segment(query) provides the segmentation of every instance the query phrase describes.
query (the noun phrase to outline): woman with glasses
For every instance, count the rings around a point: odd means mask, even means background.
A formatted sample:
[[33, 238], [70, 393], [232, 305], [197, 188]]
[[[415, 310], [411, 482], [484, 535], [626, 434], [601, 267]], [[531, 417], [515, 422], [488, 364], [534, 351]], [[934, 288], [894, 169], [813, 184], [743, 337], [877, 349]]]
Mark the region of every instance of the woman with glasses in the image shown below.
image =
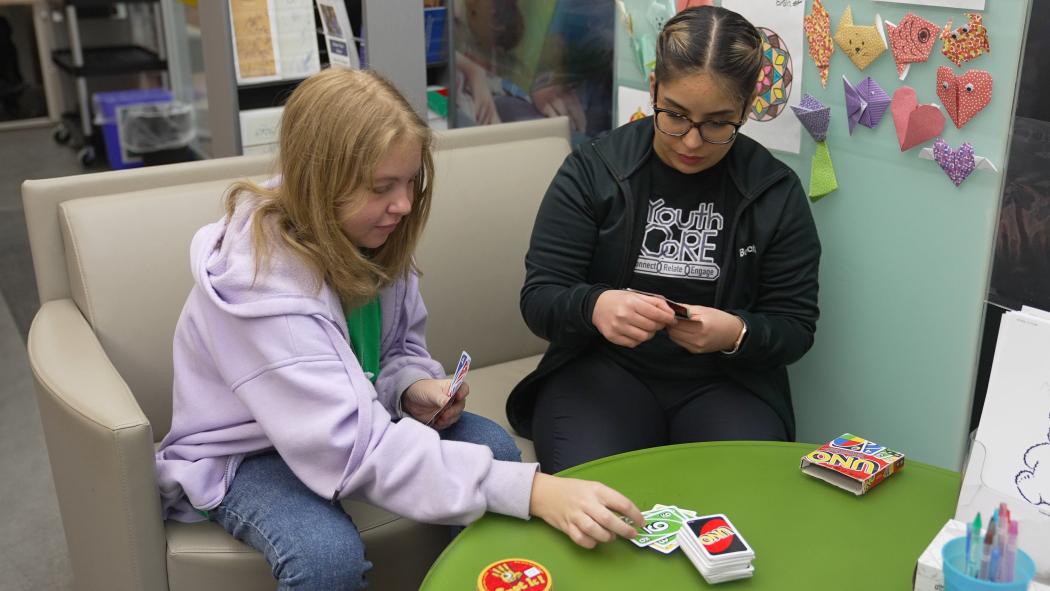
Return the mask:
[[797, 176], [767, 150], [742, 133], [762, 67], [762, 38], [742, 16], [719, 7], [698, 7], [681, 12], [667, 22], [658, 39], [655, 71], [649, 78], [655, 116], [620, 127], [578, 148], [567, 158], [548, 189], [537, 216], [526, 261], [527, 273], [520, 304], [527, 325], [551, 344], [538, 368], [514, 389], [506, 407], [514, 429], [533, 439], [543, 470], [553, 472], [608, 455], [666, 444], [718, 440], [791, 440], [795, 430], [786, 366], [800, 359], [811, 346], [819, 313], [817, 302], [820, 245], [805, 192]]

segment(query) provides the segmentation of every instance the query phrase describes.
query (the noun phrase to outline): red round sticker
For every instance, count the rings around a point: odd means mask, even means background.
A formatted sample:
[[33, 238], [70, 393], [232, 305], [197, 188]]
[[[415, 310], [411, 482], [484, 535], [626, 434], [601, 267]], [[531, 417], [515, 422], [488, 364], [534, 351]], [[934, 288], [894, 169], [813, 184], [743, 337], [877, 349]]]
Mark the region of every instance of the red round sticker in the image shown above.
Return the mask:
[[698, 537], [700, 541], [710, 554], [716, 555], [728, 549], [735, 537], [735, 532], [724, 519], [716, 518], [704, 524]]
[[526, 559], [512, 558], [495, 562], [486, 567], [479, 575], [477, 587], [478, 591], [552, 591], [552, 579], [548, 570], [540, 564]]

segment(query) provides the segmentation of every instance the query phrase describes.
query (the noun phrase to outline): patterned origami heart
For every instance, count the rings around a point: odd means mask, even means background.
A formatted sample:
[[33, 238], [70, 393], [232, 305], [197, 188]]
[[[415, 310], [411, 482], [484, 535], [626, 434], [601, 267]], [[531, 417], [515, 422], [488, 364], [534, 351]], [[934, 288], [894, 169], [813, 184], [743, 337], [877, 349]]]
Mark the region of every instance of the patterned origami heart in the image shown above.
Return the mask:
[[952, 150], [943, 139], [937, 139], [934, 145], [934, 158], [956, 186], [960, 186], [975, 169], [976, 165], [973, 146], [966, 142], [958, 150]]
[[901, 151], [905, 151], [933, 139], [942, 133], [945, 123], [945, 119], [940, 109], [931, 104], [919, 105], [915, 89], [905, 86], [897, 89], [893, 95], [891, 110]]
[[804, 15], [804, 27], [809, 46], [809, 53], [819, 71], [822, 85], [826, 89], [830, 65], [831, 56], [834, 50], [831, 37], [830, 22], [830, 15], [823, 6], [820, 0], [813, 0], [811, 14]]
[[918, 16], [913, 13], [909, 13], [896, 25], [887, 21], [885, 25], [888, 39], [897, 68], [899, 79], [904, 80], [912, 63], [926, 62], [931, 54], [937, 39], [938, 27], [933, 22]]
[[977, 57], [986, 52], [990, 52], [990, 44], [987, 30], [983, 24], [982, 15], [974, 13], [967, 13], [969, 23], [951, 31], [952, 20], [948, 21], [940, 35], [943, 42], [942, 53], [950, 60], [958, 66]]
[[982, 70], [970, 70], [961, 76], [957, 76], [949, 67], [940, 66], [937, 73], [937, 94], [957, 128], [961, 128], [991, 102], [993, 80], [991, 74]]
[[848, 6], [840, 20], [839, 27], [834, 36], [835, 41], [840, 48], [859, 69], [863, 70], [873, 62], [886, 51], [886, 42], [881, 33], [881, 18], [876, 16], [877, 25], [858, 26], [853, 23], [852, 7]]

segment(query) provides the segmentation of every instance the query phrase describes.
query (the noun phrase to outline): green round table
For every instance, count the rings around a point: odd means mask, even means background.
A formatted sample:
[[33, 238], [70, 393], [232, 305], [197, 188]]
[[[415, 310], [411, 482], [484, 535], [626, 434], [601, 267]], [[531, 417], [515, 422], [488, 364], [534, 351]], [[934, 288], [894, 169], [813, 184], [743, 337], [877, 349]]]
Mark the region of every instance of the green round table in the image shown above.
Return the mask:
[[[719, 585], [736, 589], [875, 590], [910, 590], [917, 558], [954, 512], [960, 484], [959, 473], [908, 460], [903, 469], [860, 498], [799, 471], [800, 457], [820, 446], [812, 444], [756, 442], [718, 442], [660, 447], [605, 458], [564, 471], [561, 475], [603, 482], [630, 497], [643, 512], [658, 503], [694, 510], [701, 514], [725, 513], [755, 550], [754, 578]], [[448, 546], [430, 570], [420, 589], [436, 591], [474, 591], [479, 573], [490, 563], [506, 558], [528, 558], [549, 568], [556, 591], [687, 589], [708, 586], [680, 549], [667, 556], [619, 539], [589, 551], [574, 545], [569, 538], [537, 518], [526, 521], [490, 513], [466, 529]]]

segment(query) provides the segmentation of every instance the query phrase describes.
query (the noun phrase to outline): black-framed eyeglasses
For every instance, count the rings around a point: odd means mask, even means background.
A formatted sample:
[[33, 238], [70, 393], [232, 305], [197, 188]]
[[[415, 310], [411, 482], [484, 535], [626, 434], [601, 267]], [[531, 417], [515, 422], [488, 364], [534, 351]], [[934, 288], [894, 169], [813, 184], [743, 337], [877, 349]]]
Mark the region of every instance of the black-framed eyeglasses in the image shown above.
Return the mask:
[[733, 141], [743, 123], [715, 120], [711, 120], [696, 122], [682, 114], [668, 109], [660, 108], [654, 105], [655, 121], [656, 128], [663, 133], [675, 137], [684, 137], [693, 127], [698, 130], [703, 141], [712, 144], [727, 144]]
[[722, 145], [730, 143], [734, 140], [740, 128], [743, 124], [743, 120], [738, 122], [719, 120], [693, 121], [684, 114], [668, 109], [661, 108], [656, 106], [656, 93], [654, 92], [653, 108], [655, 125], [658, 130], [667, 135], [675, 137], [683, 137], [693, 128], [697, 129], [703, 141], [711, 144]]

